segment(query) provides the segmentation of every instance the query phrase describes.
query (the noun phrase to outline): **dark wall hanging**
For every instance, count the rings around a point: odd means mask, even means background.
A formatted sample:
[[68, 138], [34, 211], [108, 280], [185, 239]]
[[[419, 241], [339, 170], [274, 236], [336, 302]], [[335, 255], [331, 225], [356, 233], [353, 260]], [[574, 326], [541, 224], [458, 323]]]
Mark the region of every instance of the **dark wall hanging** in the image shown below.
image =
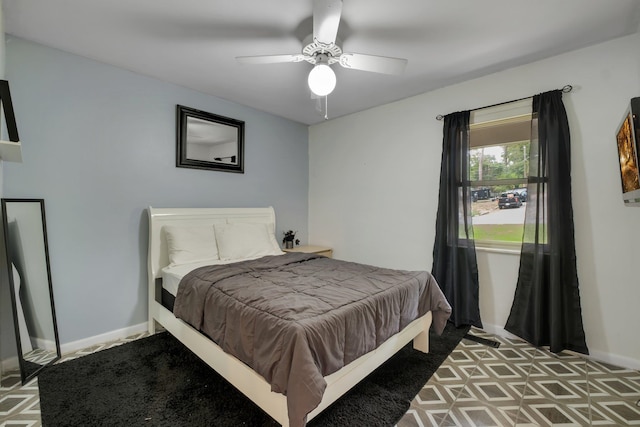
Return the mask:
[[176, 167], [204, 169], [240, 173], [244, 173], [244, 121], [234, 119], [179, 105], [177, 105], [177, 152]]
[[618, 127], [616, 133], [622, 189], [622, 196], [625, 206], [640, 206], [640, 97], [636, 97], [631, 99], [630, 103], [626, 111], [622, 122]]
[[[9, 141], [0, 140], [0, 159], [13, 162], [22, 162], [21, 146], [18, 133], [14, 111], [8, 81], [4, 80], [0, 80], [0, 102], [2, 105], [2, 111], [4, 115], [4, 120]], [[0, 124], [0, 130], [4, 127]]]

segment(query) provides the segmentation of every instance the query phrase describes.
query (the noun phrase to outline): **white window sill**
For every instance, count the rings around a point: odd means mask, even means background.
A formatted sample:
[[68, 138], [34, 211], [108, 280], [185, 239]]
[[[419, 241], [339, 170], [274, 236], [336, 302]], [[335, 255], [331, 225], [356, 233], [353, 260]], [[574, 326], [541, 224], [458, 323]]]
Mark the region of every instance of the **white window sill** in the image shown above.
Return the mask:
[[521, 255], [521, 243], [492, 242], [488, 242], [476, 241], [475, 244], [476, 251], [491, 253], [495, 253], [515, 255]]

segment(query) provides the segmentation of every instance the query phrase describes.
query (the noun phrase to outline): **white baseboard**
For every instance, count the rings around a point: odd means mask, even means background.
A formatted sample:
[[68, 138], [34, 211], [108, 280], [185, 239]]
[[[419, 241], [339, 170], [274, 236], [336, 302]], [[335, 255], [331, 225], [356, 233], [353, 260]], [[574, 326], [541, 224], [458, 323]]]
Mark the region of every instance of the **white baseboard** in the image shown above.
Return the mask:
[[591, 359], [602, 362], [612, 365], [640, 371], [640, 360], [631, 358], [624, 356], [616, 355], [603, 352], [590, 350], [590, 356], [587, 356]]
[[77, 351], [94, 345], [103, 344], [112, 341], [118, 340], [136, 334], [148, 331], [148, 322], [144, 322], [139, 324], [120, 329], [94, 336], [72, 342], [61, 344], [61, 353], [64, 354]]
[[[640, 370], [640, 360], [596, 350], [590, 350], [590, 354], [587, 356], [577, 353], [579, 355], [595, 361], [602, 362], [612, 365], [629, 369]], [[489, 333], [497, 335], [502, 337], [514, 339], [522, 339], [506, 331], [503, 327], [489, 324], [484, 324], [484, 329], [483, 330]]]

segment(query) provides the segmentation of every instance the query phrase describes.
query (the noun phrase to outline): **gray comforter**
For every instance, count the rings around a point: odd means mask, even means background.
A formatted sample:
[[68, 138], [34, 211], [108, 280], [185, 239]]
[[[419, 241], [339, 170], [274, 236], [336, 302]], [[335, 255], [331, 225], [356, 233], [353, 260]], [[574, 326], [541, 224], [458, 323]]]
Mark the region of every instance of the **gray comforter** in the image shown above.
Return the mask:
[[432, 328], [440, 335], [452, 310], [429, 272], [392, 270], [331, 259], [312, 254], [290, 253], [280, 256], [271, 256], [224, 266], [209, 266], [196, 269], [182, 279], [175, 299], [174, 314], [210, 337], [223, 349], [248, 365], [270, 383], [273, 391], [287, 395], [289, 419], [292, 427], [303, 426], [308, 413], [320, 403], [326, 384], [323, 378], [375, 348], [417, 318], [432, 310], [433, 317]]

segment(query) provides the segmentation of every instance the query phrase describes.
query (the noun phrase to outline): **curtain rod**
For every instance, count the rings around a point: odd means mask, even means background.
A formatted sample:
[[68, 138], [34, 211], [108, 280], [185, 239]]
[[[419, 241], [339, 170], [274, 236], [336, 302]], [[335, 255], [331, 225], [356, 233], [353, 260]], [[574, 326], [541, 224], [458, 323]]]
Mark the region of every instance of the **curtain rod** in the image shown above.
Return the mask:
[[[507, 104], [524, 100], [532, 97], [530, 96], [526, 97], [525, 97], [509, 101], [502, 102], [482, 107], [476, 108], [472, 110], [471, 111], [489, 108], [493, 107]], [[564, 93], [568, 93], [572, 91], [573, 87], [572, 85], [566, 85], [560, 90]], [[438, 115], [435, 119], [440, 121], [443, 120], [444, 116], [442, 115]]]

